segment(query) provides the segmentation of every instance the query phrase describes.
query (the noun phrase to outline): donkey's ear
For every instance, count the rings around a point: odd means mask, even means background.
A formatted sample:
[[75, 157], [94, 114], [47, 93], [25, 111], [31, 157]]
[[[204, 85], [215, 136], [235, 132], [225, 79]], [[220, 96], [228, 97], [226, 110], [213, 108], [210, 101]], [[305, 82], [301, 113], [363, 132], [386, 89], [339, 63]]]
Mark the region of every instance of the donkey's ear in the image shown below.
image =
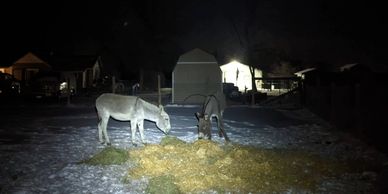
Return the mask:
[[198, 120], [199, 120], [199, 119], [201, 116], [202, 115], [198, 112], [196, 112], [195, 115]]

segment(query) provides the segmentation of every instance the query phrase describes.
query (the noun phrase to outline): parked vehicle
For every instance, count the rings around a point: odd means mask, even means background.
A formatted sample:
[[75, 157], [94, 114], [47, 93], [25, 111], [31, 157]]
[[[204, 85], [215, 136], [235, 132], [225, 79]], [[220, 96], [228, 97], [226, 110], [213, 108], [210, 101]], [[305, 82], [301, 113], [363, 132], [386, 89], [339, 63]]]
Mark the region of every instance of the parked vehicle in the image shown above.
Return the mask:
[[21, 88], [20, 87], [20, 82], [11, 75], [7, 73], [4, 73], [0, 72], [0, 95], [3, 96], [10, 96], [19, 95], [20, 93]]
[[223, 91], [227, 98], [228, 98], [232, 100], [239, 100], [240, 96], [241, 96], [241, 92], [239, 91], [237, 86], [236, 86], [232, 83], [223, 83]]

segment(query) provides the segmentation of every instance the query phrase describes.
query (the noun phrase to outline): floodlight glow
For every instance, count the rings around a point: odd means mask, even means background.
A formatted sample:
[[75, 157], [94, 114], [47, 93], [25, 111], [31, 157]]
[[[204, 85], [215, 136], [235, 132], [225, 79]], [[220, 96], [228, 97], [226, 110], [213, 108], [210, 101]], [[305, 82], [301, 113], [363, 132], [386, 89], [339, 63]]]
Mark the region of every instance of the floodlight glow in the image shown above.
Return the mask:
[[[238, 87], [239, 91], [244, 92], [246, 87], [247, 91], [252, 89], [252, 83], [250, 70], [248, 65], [245, 65], [235, 60], [233, 60], [233, 61], [220, 67], [222, 72], [222, 78], [223, 82], [229, 83], [233, 83], [234, 85]], [[256, 67], [255, 69], [255, 76], [257, 77], [261, 77], [262, 73]]]
[[61, 91], [67, 88], [67, 82], [62, 82], [60, 85], [60, 89]]

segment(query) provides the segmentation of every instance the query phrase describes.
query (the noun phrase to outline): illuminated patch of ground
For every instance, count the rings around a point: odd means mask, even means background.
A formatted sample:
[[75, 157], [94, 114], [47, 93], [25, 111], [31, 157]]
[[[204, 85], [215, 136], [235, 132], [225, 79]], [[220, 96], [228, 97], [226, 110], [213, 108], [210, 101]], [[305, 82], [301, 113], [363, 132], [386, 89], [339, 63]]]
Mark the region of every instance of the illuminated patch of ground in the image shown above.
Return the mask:
[[129, 171], [128, 178], [136, 179], [144, 176], [152, 179], [158, 178], [158, 185], [164, 185], [159, 181], [165, 177], [171, 177], [164, 180], [169, 182], [174, 181], [174, 184], [168, 185], [178, 185], [180, 192], [197, 192], [213, 190], [217, 191], [264, 193], [281, 192], [286, 191], [291, 188], [309, 191], [314, 191], [323, 177], [332, 177], [338, 176], [349, 170], [343, 163], [327, 160], [312, 154], [298, 151], [284, 150], [269, 150], [231, 144], [223, 146], [214, 142], [206, 140], [199, 140], [193, 143], [185, 143], [176, 138], [170, 137], [163, 139], [160, 145], [150, 145], [129, 151], [130, 159], [136, 162], [137, 166]]

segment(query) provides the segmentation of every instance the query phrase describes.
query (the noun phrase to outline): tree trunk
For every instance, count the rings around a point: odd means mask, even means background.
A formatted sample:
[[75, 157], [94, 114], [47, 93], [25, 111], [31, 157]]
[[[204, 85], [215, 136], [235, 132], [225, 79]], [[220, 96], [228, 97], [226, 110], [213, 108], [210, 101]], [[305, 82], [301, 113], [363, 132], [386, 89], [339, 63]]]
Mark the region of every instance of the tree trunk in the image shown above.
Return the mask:
[[253, 68], [250, 64], [249, 67], [251, 75], [252, 90], [251, 91], [251, 104], [252, 106], [255, 105], [255, 95], [257, 92], [256, 84], [255, 79], [255, 75], [254, 66]]
[[70, 85], [71, 87], [70, 78], [67, 78], [67, 105], [70, 105], [71, 103], [70, 99], [71, 95], [71, 92]]
[[253, 92], [257, 92], [257, 89], [255, 79], [255, 73], [254, 69], [255, 71], [254, 67], [253, 67], [249, 65], [249, 67], [251, 75], [252, 90]]

